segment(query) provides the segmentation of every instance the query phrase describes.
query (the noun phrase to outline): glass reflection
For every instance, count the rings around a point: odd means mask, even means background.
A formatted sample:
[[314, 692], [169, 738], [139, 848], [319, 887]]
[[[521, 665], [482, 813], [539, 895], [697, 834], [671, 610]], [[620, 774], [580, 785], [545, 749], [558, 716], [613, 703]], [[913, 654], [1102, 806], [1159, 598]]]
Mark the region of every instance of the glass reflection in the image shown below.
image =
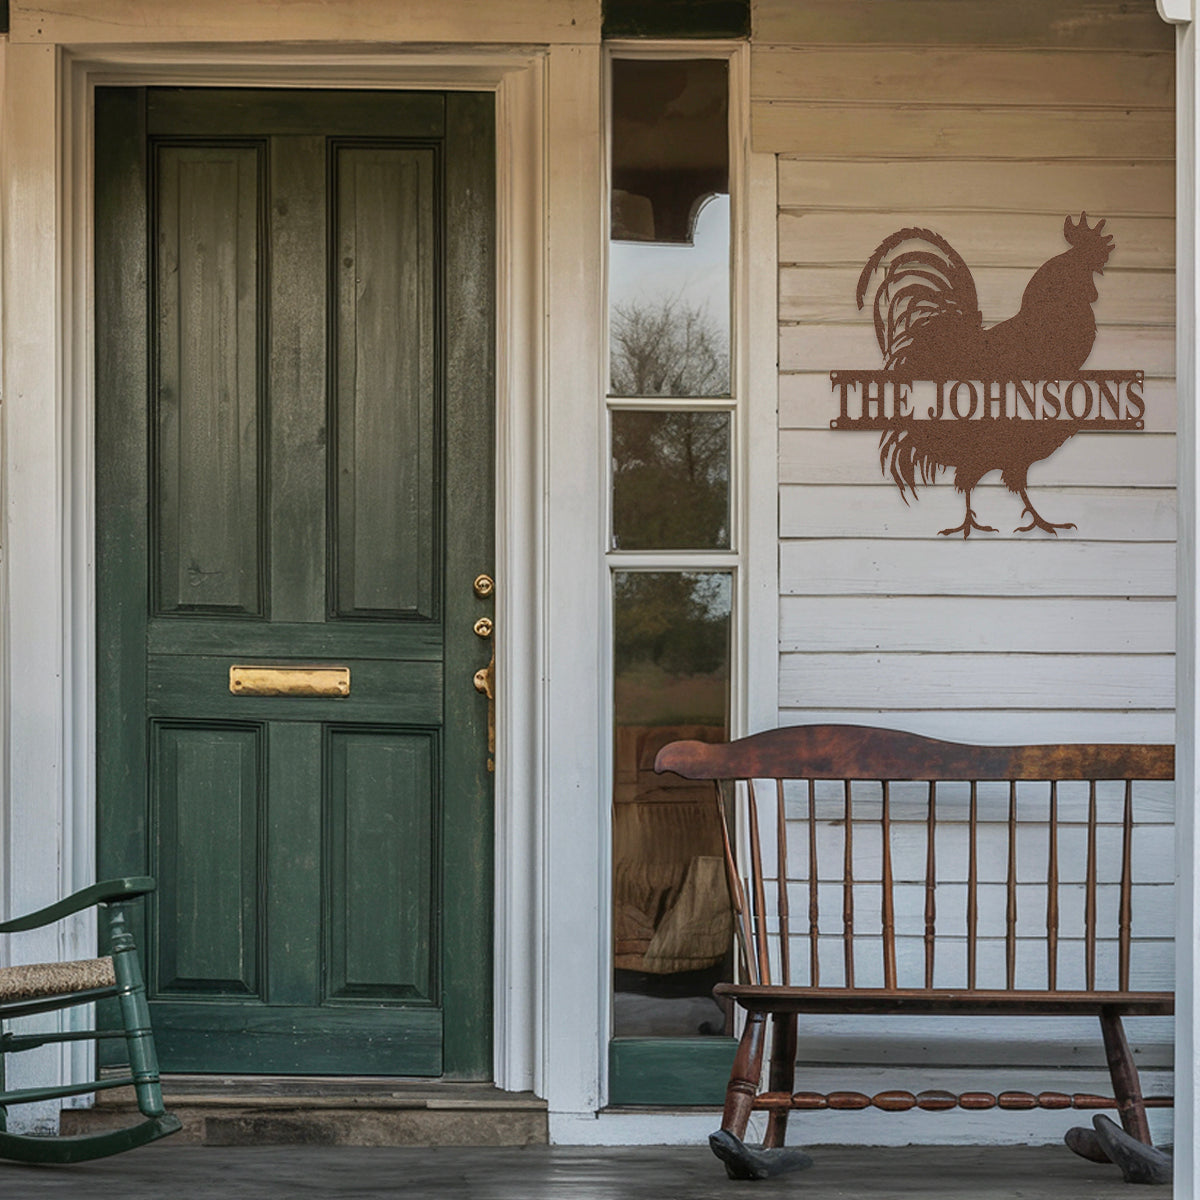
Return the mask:
[[719, 742], [728, 738], [732, 577], [729, 572], [655, 572], [615, 572], [614, 891], [614, 1035], [619, 1036], [692, 1036], [728, 1034], [727, 1014], [711, 997], [712, 986], [730, 974], [733, 927], [723, 865], [721, 833], [712, 785], [654, 773], [654, 756], [665, 743], [682, 738]]
[[627, 550], [672, 549], [726, 549], [729, 542], [730, 414], [722, 412], [617, 410], [612, 413], [613, 517], [613, 548]]
[[611, 394], [618, 396], [720, 396], [730, 394], [730, 235], [727, 64], [724, 60], [615, 60], [612, 65], [612, 203], [609, 275]]

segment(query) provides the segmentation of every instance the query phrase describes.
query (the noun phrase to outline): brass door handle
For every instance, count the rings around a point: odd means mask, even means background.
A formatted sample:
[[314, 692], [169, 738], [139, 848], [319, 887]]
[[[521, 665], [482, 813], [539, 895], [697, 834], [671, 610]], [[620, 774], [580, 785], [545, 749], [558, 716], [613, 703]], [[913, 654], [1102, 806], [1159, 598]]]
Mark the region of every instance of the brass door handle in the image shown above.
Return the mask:
[[475, 672], [473, 681], [476, 690], [486, 695], [489, 701], [494, 701], [494, 668], [495, 658], [494, 653], [487, 667], [481, 668]]
[[487, 735], [488, 753], [488, 771], [494, 771], [495, 735], [495, 654], [494, 649], [487, 667], [478, 669], [474, 674], [473, 681], [475, 689], [486, 696], [488, 701]]

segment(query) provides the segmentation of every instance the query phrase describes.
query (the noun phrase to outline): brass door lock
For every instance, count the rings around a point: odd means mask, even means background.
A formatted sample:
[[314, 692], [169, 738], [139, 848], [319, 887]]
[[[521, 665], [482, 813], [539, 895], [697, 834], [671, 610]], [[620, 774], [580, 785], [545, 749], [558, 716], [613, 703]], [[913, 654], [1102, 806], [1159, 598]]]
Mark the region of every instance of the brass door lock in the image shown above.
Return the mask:
[[480, 574], [475, 579], [473, 583], [473, 589], [476, 596], [480, 598], [486, 598], [492, 595], [495, 589], [495, 583], [491, 576], [484, 574]]

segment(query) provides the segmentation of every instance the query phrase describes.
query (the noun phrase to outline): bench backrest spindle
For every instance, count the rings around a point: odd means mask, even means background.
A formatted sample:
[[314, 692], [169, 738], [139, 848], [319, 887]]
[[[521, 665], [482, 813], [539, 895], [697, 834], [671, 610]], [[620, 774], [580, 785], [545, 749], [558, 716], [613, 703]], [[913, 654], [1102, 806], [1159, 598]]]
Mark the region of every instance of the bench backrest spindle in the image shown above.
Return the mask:
[[1129, 990], [1131, 946], [1132, 912], [1132, 859], [1133, 813], [1132, 781], [1126, 780], [1122, 821], [1122, 855], [1119, 912], [1119, 989]]
[[1006, 987], [1010, 990], [1015, 987], [1016, 958], [1017, 892], [1017, 785], [1013, 780], [1009, 785], [1008, 831], [1008, 853], [1006, 883], [1005, 959], [1006, 967]]
[[814, 779], [810, 778], [808, 782], [808, 875], [809, 909], [810, 983], [814, 988], [820, 986], [819, 938], [820, 934], [819, 927], [818, 846], [816, 832], [817, 827], [816, 788]]
[[844, 822], [843, 829], [844, 851], [843, 878], [843, 939], [845, 986], [852, 989], [855, 984], [854, 936], [854, 865], [853, 838], [854, 824], [851, 780], [847, 779], [844, 783]]
[[1058, 813], [1058, 783], [1053, 779], [1050, 783], [1048, 821], [1047, 904], [1047, 968], [1048, 990], [1055, 990], [1057, 985], [1059, 919]]
[[784, 784], [782, 780], [776, 780], [776, 805], [777, 905], [779, 918], [780, 964], [781, 979], [785, 986], [791, 986], [792, 980], [790, 950], [790, 910], [788, 892], [788, 872], [787, 827]]
[[[859, 992], [1001, 991], [1033, 996], [1073, 989], [1104, 996], [1128, 990], [1143, 961], [1135, 935], [1134, 905], [1154, 892], [1140, 877], [1148, 858], [1135, 839], [1141, 803], [1133, 782], [1173, 779], [1173, 747], [1148, 745], [973, 746], [858, 726], [807, 726], [775, 730], [723, 745], [678, 741], [660, 751], [656, 768], [732, 786], [733, 803], [719, 799], [731, 900], [742, 950], [744, 978], [752, 984]], [[1045, 888], [1045, 973], [1025, 954], [1030, 907], [1038, 908]], [[841, 887], [841, 930], [821, 932], [822, 890]], [[831, 984], [823, 978], [822, 953], [840, 933], [843, 971]], [[807, 927], [791, 925], [790, 900], [807, 894]], [[807, 979], [791, 964], [805, 935], [809, 946]], [[744, 858], [734, 854], [738, 829], [746, 843]]]
[[885, 780], [882, 785], [881, 819], [881, 886], [882, 944], [884, 987], [894, 989], [897, 985], [895, 911], [894, 886], [891, 850], [890, 783]]
[[936, 894], [936, 783], [930, 782], [928, 786], [928, 802], [926, 826], [926, 849], [924, 925], [924, 983], [927, 990], [933, 988], [936, 941], [936, 919], [937, 915]]

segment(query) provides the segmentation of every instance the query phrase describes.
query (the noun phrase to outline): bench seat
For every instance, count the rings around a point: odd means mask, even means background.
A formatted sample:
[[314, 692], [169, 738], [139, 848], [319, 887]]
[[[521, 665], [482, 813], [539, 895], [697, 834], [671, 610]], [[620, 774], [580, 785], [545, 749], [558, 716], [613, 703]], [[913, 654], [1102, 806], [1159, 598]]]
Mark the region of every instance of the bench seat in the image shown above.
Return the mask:
[[1127, 1016], [1173, 1015], [1175, 993], [1114, 991], [1030, 991], [947, 989], [820, 988], [722, 983], [715, 987], [714, 994], [731, 998], [747, 1010], [768, 1013], [821, 1013], [966, 1015], [984, 1016], [1000, 1012], [1030, 1015], [1078, 1015], [1099, 1016], [1105, 1008], [1113, 1008]]

